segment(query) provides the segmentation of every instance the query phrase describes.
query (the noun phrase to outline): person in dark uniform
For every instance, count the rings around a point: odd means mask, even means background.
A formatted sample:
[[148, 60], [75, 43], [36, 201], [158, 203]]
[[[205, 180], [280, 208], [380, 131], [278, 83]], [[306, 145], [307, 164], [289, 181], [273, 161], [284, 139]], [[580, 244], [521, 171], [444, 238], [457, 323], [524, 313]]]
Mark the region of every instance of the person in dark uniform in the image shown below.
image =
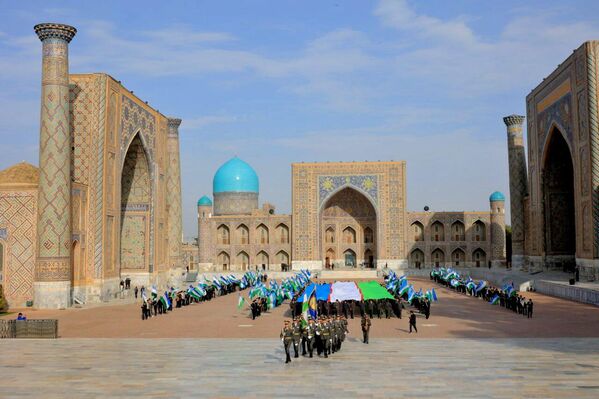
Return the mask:
[[315, 341], [316, 333], [316, 328], [315, 323], [313, 319], [309, 319], [309, 323], [308, 324], [304, 329], [304, 340], [307, 344], [307, 346], [310, 359], [311, 358], [313, 357], [313, 353]]
[[363, 343], [368, 344], [369, 342], [369, 333], [371, 325], [371, 321], [369, 317], [365, 315], [364, 317], [363, 315], [361, 322], [361, 326], [363, 334]]
[[328, 359], [328, 355], [330, 352], [330, 338], [331, 334], [330, 327], [326, 319], [323, 319], [323, 321], [321, 324], [321, 334], [320, 334], [322, 342], [323, 348], [324, 357]]
[[409, 326], [409, 333], [412, 333], [412, 329], [414, 329], [417, 334], [416, 321], [416, 316], [413, 311], [410, 311]]
[[368, 314], [369, 319], [372, 319], [373, 315], [373, 305], [372, 300], [366, 300], [365, 303], [365, 313]]
[[147, 305], [146, 301], [142, 301], [141, 309], [142, 313], [142, 320], [146, 320], [147, 318], [148, 309], [148, 305]]
[[359, 302], [360, 317], [363, 318], [364, 318], [365, 314], [366, 314], [365, 309], [365, 304], [363, 300]]
[[348, 303], [349, 311], [351, 319], [354, 319], [354, 314], [355, 300], [349, 300]]
[[386, 319], [390, 319], [393, 312], [391, 301], [390, 299], [386, 299], [385, 302], [385, 307]]
[[297, 358], [299, 357], [299, 346], [301, 342], [302, 330], [301, 324], [299, 320], [299, 318], [295, 318], [293, 323], [292, 326], [293, 348], [294, 346], [294, 357]]
[[285, 320], [283, 329], [282, 330], [280, 334], [280, 337], [283, 343], [285, 351], [286, 356], [286, 360], [285, 363], [287, 363], [291, 362], [290, 352], [290, 348], [289, 348], [293, 341], [293, 331], [288, 320]]
[[527, 309], [527, 318], [532, 318], [533, 312], [533, 303], [532, 299], [529, 298], [529, 299], [526, 305]]

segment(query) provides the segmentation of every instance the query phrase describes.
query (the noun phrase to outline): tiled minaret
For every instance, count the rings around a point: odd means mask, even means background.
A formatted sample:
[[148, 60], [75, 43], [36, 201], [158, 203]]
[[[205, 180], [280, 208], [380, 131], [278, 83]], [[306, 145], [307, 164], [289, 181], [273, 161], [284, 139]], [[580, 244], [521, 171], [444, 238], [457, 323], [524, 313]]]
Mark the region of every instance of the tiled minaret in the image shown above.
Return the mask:
[[528, 190], [527, 174], [525, 152], [523, 144], [523, 137], [522, 126], [525, 116], [511, 115], [503, 118], [504, 122], [507, 127], [509, 170], [511, 223], [512, 233], [512, 266], [520, 268], [524, 266], [524, 240], [525, 236], [524, 215], [524, 199], [527, 194]]
[[71, 166], [71, 148], [69, 114], [69, 80], [68, 45], [77, 32], [75, 28], [67, 25], [51, 23], [35, 25], [34, 30], [42, 42], [42, 74], [39, 164], [40, 168], [38, 200], [36, 263], [34, 277], [34, 306], [41, 308], [61, 308], [70, 306], [71, 298]]
[[506, 240], [505, 223], [505, 198], [501, 193], [497, 192], [492, 194], [490, 198], [491, 222], [491, 261], [493, 266], [500, 266], [505, 262], [506, 252], [505, 244]]
[[173, 118], [168, 118], [168, 125], [167, 149], [168, 153], [167, 182], [167, 192], [169, 239], [169, 268], [178, 267], [182, 267], [182, 216], [181, 193], [181, 183], [179, 147], [179, 127], [181, 123], [181, 119]]

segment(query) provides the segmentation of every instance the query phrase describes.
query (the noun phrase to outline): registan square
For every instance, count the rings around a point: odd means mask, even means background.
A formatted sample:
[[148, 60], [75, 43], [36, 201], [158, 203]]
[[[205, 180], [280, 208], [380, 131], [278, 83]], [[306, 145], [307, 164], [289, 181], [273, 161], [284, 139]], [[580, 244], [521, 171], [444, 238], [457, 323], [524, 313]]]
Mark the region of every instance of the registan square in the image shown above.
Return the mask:
[[599, 394], [599, 44], [599, 2], [434, 0], [201, 2], [38, 1], [0, 3], [0, 398], [191, 398], [291, 398], [300, 397], [361, 398], [598, 398]]

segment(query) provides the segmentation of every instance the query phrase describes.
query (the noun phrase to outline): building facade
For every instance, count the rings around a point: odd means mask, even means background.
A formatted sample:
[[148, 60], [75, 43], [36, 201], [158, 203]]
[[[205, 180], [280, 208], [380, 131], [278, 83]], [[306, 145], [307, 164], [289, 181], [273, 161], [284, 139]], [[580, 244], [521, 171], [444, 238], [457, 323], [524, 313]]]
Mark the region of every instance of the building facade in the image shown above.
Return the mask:
[[599, 76], [599, 41], [588, 41], [579, 47], [526, 97], [528, 160], [525, 155], [523, 132], [524, 116], [513, 115], [503, 118], [507, 127], [509, 159], [511, 212], [513, 239], [513, 265], [529, 269], [539, 269], [545, 267], [572, 269], [577, 265], [583, 277], [592, 280], [599, 278], [599, 134], [597, 84]]
[[[181, 248], [181, 211], [178, 130], [180, 120], [167, 118], [134, 95], [117, 81], [104, 73], [68, 74], [68, 44], [77, 32], [71, 26], [56, 24], [39, 24], [34, 28], [42, 43], [42, 95], [40, 129], [40, 155], [37, 181], [24, 182], [9, 169], [0, 196], [0, 231], [5, 231], [0, 239], [4, 254], [3, 281], [11, 306], [20, 306], [27, 300], [33, 300], [34, 306], [42, 308], [63, 308], [75, 302], [103, 301], [116, 295], [121, 279], [130, 278], [133, 285], [165, 284], [170, 269], [182, 267]], [[24, 227], [15, 226], [15, 218], [9, 217], [16, 203], [22, 204], [23, 210], [18, 212]]]
[[206, 195], [198, 200], [198, 235], [199, 269], [208, 271], [260, 269], [279, 270], [290, 264], [294, 269], [353, 268], [364, 267], [417, 268], [452, 264], [458, 266], [483, 267], [505, 263], [505, 197], [497, 191], [490, 196], [490, 211], [474, 212], [411, 212], [406, 210], [406, 162], [358, 162], [292, 163], [292, 215], [276, 215], [273, 206], [267, 203], [260, 209], [258, 203], [259, 187], [257, 173], [246, 163], [234, 157], [218, 170], [213, 180], [214, 204]]

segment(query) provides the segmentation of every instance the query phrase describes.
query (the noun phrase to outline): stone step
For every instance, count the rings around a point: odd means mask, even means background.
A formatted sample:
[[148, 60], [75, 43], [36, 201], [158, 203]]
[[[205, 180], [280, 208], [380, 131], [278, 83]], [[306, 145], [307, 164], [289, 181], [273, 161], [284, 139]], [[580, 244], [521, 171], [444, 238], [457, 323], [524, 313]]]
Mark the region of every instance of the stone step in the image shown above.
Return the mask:
[[360, 269], [356, 270], [322, 270], [317, 273], [319, 278], [322, 279], [340, 280], [343, 279], [376, 279], [379, 277], [377, 271], [378, 270], [363, 270]]

